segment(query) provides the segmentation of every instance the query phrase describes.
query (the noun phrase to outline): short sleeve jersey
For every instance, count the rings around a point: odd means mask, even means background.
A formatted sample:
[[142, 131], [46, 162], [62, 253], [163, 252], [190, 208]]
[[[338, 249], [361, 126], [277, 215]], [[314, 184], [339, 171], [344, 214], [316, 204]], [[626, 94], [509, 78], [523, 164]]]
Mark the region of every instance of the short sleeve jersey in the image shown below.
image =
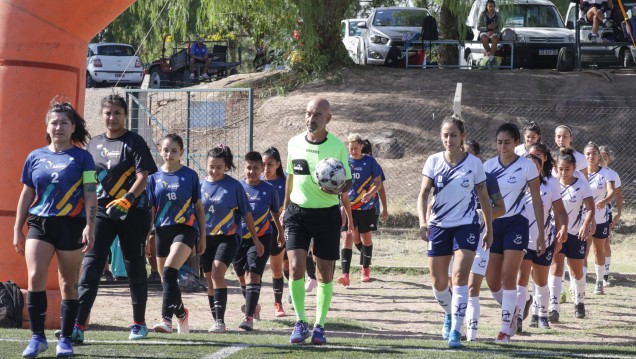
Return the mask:
[[[608, 167], [606, 167], [609, 172], [609, 180], [614, 182], [615, 189], [619, 189], [622, 185], [620, 177], [617, 172], [612, 169]], [[607, 209], [610, 214], [611, 214], [612, 210], [612, 204], [611, 202], [607, 204]]]
[[155, 223], [155, 227], [160, 227], [181, 224], [192, 226], [198, 229], [196, 222], [195, 210], [194, 206], [201, 197], [199, 180], [196, 172], [185, 166], [172, 173], [166, 172], [160, 169], [148, 178], [147, 192], [150, 204], [156, 208]]
[[470, 154], [466, 154], [465, 158], [455, 166], [451, 166], [445, 159], [444, 152], [440, 152], [429, 157], [424, 166], [422, 174], [431, 179], [434, 190], [434, 197], [429, 225], [445, 228], [450, 228], [470, 224], [478, 224], [478, 215], [476, 211], [476, 202], [474, 198], [473, 190], [476, 185], [486, 181], [486, 176], [481, 161], [476, 157]]
[[[607, 187], [607, 183], [611, 181], [612, 173], [606, 168], [600, 167], [598, 171], [594, 173], [589, 174], [587, 179], [589, 185], [592, 192], [593, 198], [595, 204], [603, 200], [607, 196], [608, 192]], [[597, 208], [595, 212], [595, 223], [600, 224], [605, 223], [609, 221], [610, 212], [606, 206], [604, 209], [600, 210]]]
[[362, 197], [370, 190], [373, 185], [374, 178], [381, 176], [382, 172], [376, 160], [372, 157], [365, 154], [360, 159], [356, 160], [349, 156], [348, 160], [352, 175], [352, 185], [348, 193], [351, 201], [351, 210], [367, 210], [374, 209], [374, 201], [372, 200], [366, 203], [362, 203]]
[[574, 155], [576, 162], [576, 169], [577, 171], [581, 171], [587, 167], [587, 161], [584, 155], [581, 153], [577, 151], [574, 151]]
[[[146, 142], [141, 136], [131, 131], [127, 131], [121, 137], [110, 139], [104, 134], [93, 137], [89, 144], [87, 149], [93, 157], [97, 168], [97, 178], [99, 182], [97, 190], [98, 206], [103, 209], [111, 201], [122, 197], [129, 191], [136, 180], [136, 173], [147, 171], [150, 176], [157, 171], [157, 167]], [[133, 205], [139, 208], [148, 208], [147, 195], [144, 190]]]
[[206, 180], [202, 181], [201, 186], [201, 196], [206, 214], [206, 229], [207, 235], [230, 235], [237, 234], [241, 226], [242, 217], [246, 215], [249, 211], [246, 194], [244, 189], [240, 182], [226, 174], [222, 180], [214, 182]]
[[31, 152], [25, 162], [21, 178], [22, 183], [35, 190], [35, 198], [28, 210], [29, 214], [45, 217], [61, 216], [78, 217], [85, 217], [83, 190], [83, 172], [88, 171], [95, 171], [95, 166], [92, 156], [85, 150], [74, 146], [67, 150], [60, 152], [53, 152], [47, 147], [42, 147]]
[[584, 221], [584, 199], [593, 197], [592, 192], [588, 183], [586, 180], [580, 178], [576, 178], [574, 183], [568, 186], [560, 183], [560, 192], [563, 203], [568, 216], [568, 233], [572, 235], [577, 235]]
[[[271, 224], [272, 218], [272, 213], [278, 212], [281, 206], [278, 194], [273, 186], [267, 182], [261, 181], [259, 184], [252, 186], [244, 180], [241, 183], [244, 189], [248, 199], [248, 205], [252, 214], [256, 231], [259, 237], [272, 232]], [[251, 234], [248, 229], [245, 221], [242, 221], [242, 238], [252, 238]]]
[[280, 206], [277, 212], [280, 213], [282, 210], [283, 201], [284, 201], [286, 194], [286, 176], [284, 177], [275, 179], [270, 181], [263, 178], [261, 178], [261, 180], [270, 184], [275, 188], [279, 200]]
[[487, 160], [484, 164], [485, 170], [497, 178], [506, 209], [506, 213], [499, 218], [506, 218], [523, 213], [525, 206], [525, 202], [524, 198], [526, 190], [528, 187], [528, 182], [538, 177], [539, 174], [535, 164], [524, 157], [518, 157], [511, 163], [505, 166], [500, 162], [499, 156]]
[[525, 202], [525, 207], [524, 216], [528, 219], [529, 225], [529, 238], [528, 249], [535, 250], [537, 249], [536, 242], [540, 230], [544, 230], [544, 237], [546, 241], [546, 247], [550, 246], [554, 239], [551, 232], [551, 225], [553, 218], [551, 210], [554, 202], [561, 199], [561, 191], [559, 181], [554, 177], [544, 178], [547, 183], [541, 183], [540, 188], [540, 194], [542, 202], [544, 221], [546, 222], [542, 225], [536, 223], [536, 217], [534, 211], [531, 194], [526, 191]]
[[516, 146], [514, 150], [515, 154], [516, 154], [519, 156], [524, 156], [528, 153], [525, 147], [525, 144], [521, 144], [517, 146]]
[[339, 196], [322, 191], [313, 176], [316, 165], [319, 161], [328, 158], [335, 158], [342, 162], [346, 172], [346, 179], [351, 180], [351, 171], [348, 162], [348, 154], [344, 143], [331, 133], [328, 133], [324, 141], [320, 143], [311, 143], [306, 138], [306, 134], [302, 133], [290, 139], [288, 145], [287, 172], [293, 175], [293, 184], [290, 196], [291, 201], [301, 207], [306, 208], [328, 208], [339, 204]]
[[191, 45], [190, 51], [191, 55], [197, 56], [198, 57], [202, 57], [208, 54], [208, 49], [206, 45], [204, 44], [200, 47], [199, 47], [197, 42], [195, 42], [195, 43]]

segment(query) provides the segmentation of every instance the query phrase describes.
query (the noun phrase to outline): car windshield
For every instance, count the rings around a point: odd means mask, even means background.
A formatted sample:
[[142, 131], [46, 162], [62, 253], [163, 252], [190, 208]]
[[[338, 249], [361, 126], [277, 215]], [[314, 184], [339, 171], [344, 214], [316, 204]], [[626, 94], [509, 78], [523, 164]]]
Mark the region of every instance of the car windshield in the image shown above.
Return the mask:
[[98, 46], [98, 55], [107, 56], [134, 56], [135, 51], [131, 46], [119, 45], [104, 45], [102, 46]]
[[421, 27], [424, 19], [429, 13], [423, 9], [385, 9], [383, 10], [377, 10], [374, 17], [372, 25], [375, 26], [408, 27]]
[[547, 5], [517, 4], [510, 6], [502, 5], [499, 10], [504, 21], [503, 24], [504, 27], [532, 27], [555, 28], [563, 28], [564, 25], [556, 7]]

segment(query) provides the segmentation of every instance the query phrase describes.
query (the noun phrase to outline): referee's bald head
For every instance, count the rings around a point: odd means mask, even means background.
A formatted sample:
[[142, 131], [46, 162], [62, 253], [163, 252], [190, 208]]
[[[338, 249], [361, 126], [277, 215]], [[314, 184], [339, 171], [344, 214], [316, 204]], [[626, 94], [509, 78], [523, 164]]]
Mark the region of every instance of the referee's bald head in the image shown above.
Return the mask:
[[318, 108], [324, 111], [326, 110], [329, 115], [331, 114], [330, 105], [330, 103], [325, 98], [319, 97], [314, 97], [313, 99], [308, 102], [307, 108]]

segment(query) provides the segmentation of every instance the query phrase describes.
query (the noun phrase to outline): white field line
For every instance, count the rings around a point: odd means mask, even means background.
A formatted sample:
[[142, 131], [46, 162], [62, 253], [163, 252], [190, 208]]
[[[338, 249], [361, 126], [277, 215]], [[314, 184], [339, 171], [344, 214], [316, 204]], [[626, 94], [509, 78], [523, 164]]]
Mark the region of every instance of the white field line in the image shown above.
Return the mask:
[[[634, 355], [612, 355], [605, 353], [596, 354], [574, 353], [565, 353], [558, 351], [551, 351], [547, 350], [539, 351], [508, 351], [504, 352], [495, 350], [483, 349], [473, 349], [469, 347], [465, 347], [461, 350], [454, 350], [439, 348], [418, 348], [374, 347], [370, 347], [339, 345], [321, 345], [322, 348], [347, 350], [369, 351], [382, 353], [388, 349], [407, 352], [429, 352], [440, 353], [438, 352], [451, 353], [456, 352], [467, 353], [471, 352], [483, 354], [504, 354], [509, 356], [530, 357], [528, 356], [557, 357], [586, 358], [619, 359], [633, 359]], [[86, 340], [85, 343], [92, 344], [119, 344], [140, 345], [201, 346], [205, 345], [220, 346], [224, 346], [228, 349], [233, 348], [240, 348], [239, 350], [247, 348], [278, 348], [287, 349], [295, 347], [290, 344], [255, 344], [233, 343], [226, 343], [210, 341], [178, 341], [144, 340], [137, 341], [123, 340]], [[28, 339], [6, 338], [0, 338], [0, 342], [19, 342], [28, 343]], [[205, 358], [212, 358], [210, 355]]]
[[246, 345], [242, 345], [240, 346], [232, 346], [224, 348], [212, 354], [205, 356], [204, 359], [223, 359], [228, 357], [231, 355], [236, 353], [240, 351], [246, 347]]

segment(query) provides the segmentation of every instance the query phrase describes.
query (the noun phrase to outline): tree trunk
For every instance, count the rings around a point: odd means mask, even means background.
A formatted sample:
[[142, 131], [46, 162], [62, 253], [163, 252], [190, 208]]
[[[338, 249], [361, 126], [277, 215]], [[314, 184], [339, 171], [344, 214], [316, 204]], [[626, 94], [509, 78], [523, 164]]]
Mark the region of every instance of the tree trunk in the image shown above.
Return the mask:
[[[444, 0], [440, 8], [440, 38], [447, 40], [451, 39], [455, 40], [459, 39], [458, 18], [451, 10], [449, 6], [449, 1], [456, 1], [454, 0]], [[442, 65], [458, 65], [458, 61], [459, 51], [456, 45], [443, 45], [439, 47], [438, 56], [438, 63]]]

